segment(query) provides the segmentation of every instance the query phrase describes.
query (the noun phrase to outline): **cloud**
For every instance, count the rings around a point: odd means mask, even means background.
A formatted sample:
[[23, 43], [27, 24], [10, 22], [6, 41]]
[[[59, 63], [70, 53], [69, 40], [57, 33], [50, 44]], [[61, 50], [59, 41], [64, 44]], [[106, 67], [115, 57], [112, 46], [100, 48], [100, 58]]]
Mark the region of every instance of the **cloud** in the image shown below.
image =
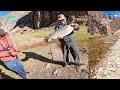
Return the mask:
[[113, 16], [117, 17], [120, 16], [116, 14]]
[[117, 17], [120, 17], [120, 11], [115, 11], [117, 13], [113, 16]]
[[114, 14], [115, 18], [116, 18], [120, 17], [120, 11], [118, 14]]

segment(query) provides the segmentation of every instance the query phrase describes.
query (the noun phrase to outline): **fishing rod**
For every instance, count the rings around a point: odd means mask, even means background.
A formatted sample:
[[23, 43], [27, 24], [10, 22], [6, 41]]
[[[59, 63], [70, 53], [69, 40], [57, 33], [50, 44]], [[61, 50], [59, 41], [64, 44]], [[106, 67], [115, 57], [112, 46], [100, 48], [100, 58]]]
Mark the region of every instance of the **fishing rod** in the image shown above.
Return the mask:
[[53, 57], [51, 48], [49, 44], [48, 45], [50, 51], [49, 55], [50, 53], [53, 61]]
[[[49, 55], [50, 53], [53, 61], [53, 56], [51, 48], [49, 44], [48, 45], [50, 51]], [[74, 19], [72, 18], [70, 18], [71, 23], [71, 24], [69, 24], [70, 26], [73, 22], [74, 24]], [[46, 39], [48, 40], [49, 38]], [[48, 42], [48, 41], [47, 41], [47, 42]]]
[[50, 53], [47, 54], [51, 54], [52, 59], [53, 61], [52, 49], [51, 51], [51, 46], [49, 45], [48, 38], [46, 36], [45, 43], [48, 45]]
[[[12, 35], [11, 31], [14, 29], [10, 29], [8, 32], [9, 35]], [[13, 31], [13, 33], [14, 33], [14, 32]]]

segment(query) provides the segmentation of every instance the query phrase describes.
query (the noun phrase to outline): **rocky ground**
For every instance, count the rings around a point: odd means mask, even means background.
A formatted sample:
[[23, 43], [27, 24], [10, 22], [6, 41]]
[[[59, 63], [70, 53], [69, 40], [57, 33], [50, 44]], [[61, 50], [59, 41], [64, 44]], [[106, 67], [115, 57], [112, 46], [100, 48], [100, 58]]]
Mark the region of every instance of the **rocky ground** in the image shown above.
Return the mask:
[[[19, 57], [22, 61], [25, 67], [25, 70], [30, 72], [29, 76], [28, 74], [28, 79], [88, 79], [89, 77], [88, 53], [88, 49], [85, 47], [80, 47], [80, 55], [81, 63], [85, 64], [80, 67], [76, 67], [74, 64], [74, 61], [71, 55], [70, 54], [70, 58], [71, 66], [70, 64], [68, 68], [63, 68], [63, 55], [60, 47], [58, 43], [49, 43], [51, 44], [44, 45], [36, 44], [32, 44], [28, 46], [26, 44], [26, 48], [21, 48], [22, 54], [19, 55]], [[3, 66], [1, 63], [0, 68], [2, 68], [1, 73], [3, 79], [21, 79], [21, 77], [15, 73], [12, 73], [14, 72], [7, 70], [9, 69], [4, 68], [4, 64]], [[21, 47], [20, 45], [19, 48]], [[32, 46], [33, 45], [35, 46]]]
[[94, 74], [92, 78], [95, 79], [120, 79], [120, 49], [119, 51], [120, 47], [120, 37], [115, 44], [111, 47], [110, 46], [110, 50], [105, 54], [105, 58], [102, 59], [100, 63], [97, 63], [99, 64], [95, 67], [97, 68], [94, 68]]

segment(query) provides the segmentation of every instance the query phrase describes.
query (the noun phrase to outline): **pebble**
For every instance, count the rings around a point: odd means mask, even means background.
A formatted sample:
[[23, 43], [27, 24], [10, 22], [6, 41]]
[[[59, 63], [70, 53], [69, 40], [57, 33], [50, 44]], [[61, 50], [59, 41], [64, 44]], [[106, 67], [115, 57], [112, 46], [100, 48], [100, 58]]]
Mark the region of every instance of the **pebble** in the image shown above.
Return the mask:
[[45, 68], [48, 69], [50, 68], [50, 63], [46, 64]]
[[55, 75], [57, 75], [61, 72], [58, 70], [54, 70], [53, 73]]

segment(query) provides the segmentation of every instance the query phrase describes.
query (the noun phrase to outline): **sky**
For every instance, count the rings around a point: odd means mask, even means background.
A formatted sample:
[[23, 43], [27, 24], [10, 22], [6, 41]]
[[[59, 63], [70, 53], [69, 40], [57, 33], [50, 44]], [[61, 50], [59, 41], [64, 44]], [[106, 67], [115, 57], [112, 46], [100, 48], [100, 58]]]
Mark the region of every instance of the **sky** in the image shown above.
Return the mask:
[[113, 13], [115, 17], [116, 18], [120, 18], [120, 11], [100, 11], [103, 13], [107, 16], [109, 16], [109, 14]]
[[[120, 11], [99, 11], [105, 14], [107, 16], [109, 16], [109, 14], [113, 13], [115, 17], [116, 18], [120, 17]], [[0, 16], [3, 16], [13, 11], [0, 11]]]
[[3, 16], [13, 11], [0, 11], [0, 16]]

